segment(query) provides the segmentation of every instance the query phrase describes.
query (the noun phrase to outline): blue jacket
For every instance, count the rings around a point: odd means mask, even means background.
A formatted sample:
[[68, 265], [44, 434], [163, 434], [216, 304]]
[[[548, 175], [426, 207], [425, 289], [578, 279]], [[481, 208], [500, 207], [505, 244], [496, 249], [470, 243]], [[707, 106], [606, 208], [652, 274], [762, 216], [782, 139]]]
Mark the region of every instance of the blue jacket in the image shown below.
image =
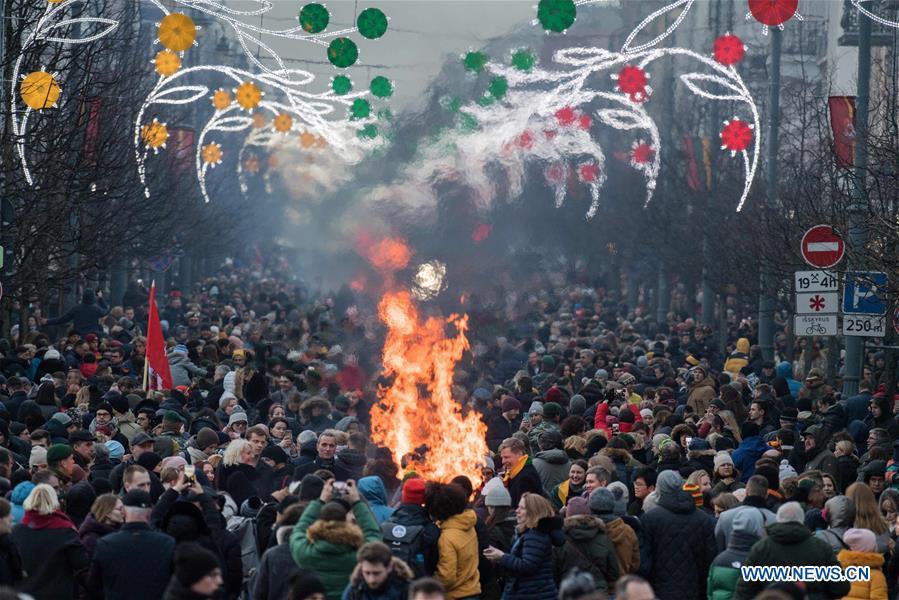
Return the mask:
[[761, 436], [752, 436], [742, 440], [740, 444], [734, 452], [732, 456], [735, 467], [741, 474], [741, 481], [745, 483], [754, 473], [756, 461], [761, 457], [763, 453], [769, 449], [766, 443]]
[[367, 502], [379, 526], [387, 520], [394, 514], [394, 509], [387, 506], [387, 498], [386, 489], [380, 477], [376, 476], [368, 476], [360, 479], [357, 484], [359, 492]]
[[785, 379], [789, 387], [790, 393], [794, 400], [798, 398], [798, 395], [802, 387], [801, 383], [793, 378], [792, 367], [790, 363], [786, 361], [782, 361], [776, 367], [776, 375]]
[[563, 546], [566, 540], [562, 531], [562, 521], [555, 517], [542, 518], [536, 528], [529, 529], [515, 539], [509, 552], [503, 555], [498, 564], [507, 576], [507, 582], [502, 596], [502, 600], [544, 600], [557, 597], [558, 593], [553, 570], [554, 560], [553, 545]]
[[154, 600], [162, 597], [172, 573], [172, 560], [176, 541], [167, 534], [151, 529], [147, 523], [124, 523], [118, 532], [105, 536], [98, 541], [91, 566], [88, 587], [98, 598], [101, 594], [107, 600]]

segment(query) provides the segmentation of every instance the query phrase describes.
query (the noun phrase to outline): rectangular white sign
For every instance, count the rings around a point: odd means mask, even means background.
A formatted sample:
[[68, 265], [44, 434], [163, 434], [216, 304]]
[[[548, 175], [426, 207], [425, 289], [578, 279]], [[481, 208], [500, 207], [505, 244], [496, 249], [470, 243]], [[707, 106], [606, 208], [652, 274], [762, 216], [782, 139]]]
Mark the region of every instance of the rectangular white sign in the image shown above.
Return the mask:
[[835, 274], [827, 271], [819, 270], [814, 271], [798, 271], [794, 273], [794, 278], [795, 290], [797, 293], [808, 292], [837, 291], [839, 281]]
[[835, 292], [814, 292], [810, 293], [796, 293], [796, 314], [837, 314], [839, 307], [839, 295]]
[[843, 314], [842, 335], [847, 336], [870, 337], [883, 337], [885, 334], [885, 317], [881, 315], [857, 314], [859, 315]]
[[837, 315], [833, 314], [827, 314], [825, 315], [796, 315], [794, 318], [794, 331], [796, 336], [832, 336], [837, 335]]

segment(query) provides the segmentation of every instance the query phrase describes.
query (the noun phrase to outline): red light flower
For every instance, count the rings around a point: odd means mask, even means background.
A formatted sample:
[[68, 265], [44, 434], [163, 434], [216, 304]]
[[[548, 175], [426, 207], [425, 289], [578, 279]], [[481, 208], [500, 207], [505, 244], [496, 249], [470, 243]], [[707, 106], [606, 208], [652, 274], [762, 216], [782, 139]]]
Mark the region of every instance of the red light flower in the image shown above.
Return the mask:
[[775, 26], [780, 26], [795, 15], [798, 7], [798, 0], [748, 0], [749, 10], [752, 17], [762, 24], [770, 27]]
[[624, 93], [628, 95], [633, 102], [644, 102], [648, 97], [647, 83], [648, 79], [646, 72], [638, 67], [629, 65], [625, 65], [619, 72], [617, 76], [618, 88]]
[[524, 131], [518, 136], [517, 140], [517, 144], [521, 149], [529, 150], [533, 148], [535, 142], [535, 138], [534, 134], [529, 131]]
[[713, 50], [713, 54], [716, 61], [724, 65], [732, 65], [737, 63], [742, 60], [745, 54], [745, 48], [740, 38], [732, 34], [728, 33], [717, 38], [714, 43]]
[[730, 150], [733, 153], [740, 152], [746, 150], [753, 139], [753, 132], [751, 126], [745, 122], [735, 117], [732, 121], [726, 122], [720, 134], [722, 142], [722, 149]]
[[548, 166], [545, 171], [545, 178], [551, 183], [559, 184], [565, 179], [565, 167], [560, 164], [556, 163]]
[[637, 166], [645, 165], [651, 162], [655, 155], [655, 149], [650, 144], [643, 141], [638, 141], [633, 145], [630, 155], [630, 161], [632, 165]]
[[556, 118], [561, 126], [566, 127], [572, 125], [577, 118], [577, 114], [573, 107], [568, 106], [560, 109], [555, 113]]
[[598, 179], [600, 171], [599, 166], [594, 163], [584, 163], [579, 166], [578, 173], [579, 178], [582, 182], [589, 183], [595, 182]]
[[583, 114], [578, 119], [578, 124], [581, 129], [585, 130], [589, 130], [592, 125], [592, 120], [590, 116]]

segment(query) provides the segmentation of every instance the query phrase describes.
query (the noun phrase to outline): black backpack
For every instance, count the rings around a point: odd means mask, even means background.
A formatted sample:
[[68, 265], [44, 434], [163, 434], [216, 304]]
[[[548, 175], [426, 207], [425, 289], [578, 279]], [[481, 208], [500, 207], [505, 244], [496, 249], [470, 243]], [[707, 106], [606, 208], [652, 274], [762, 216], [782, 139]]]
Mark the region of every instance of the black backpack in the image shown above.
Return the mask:
[[424, 525], [403, 525], [389, 521], [381, 524], [381, 529], [384, 543], [390, 548], [393, 555], [407, 564], [413, 571], [416, 578], [425, 576], [425, 561], [423, 543], [423, 535]]

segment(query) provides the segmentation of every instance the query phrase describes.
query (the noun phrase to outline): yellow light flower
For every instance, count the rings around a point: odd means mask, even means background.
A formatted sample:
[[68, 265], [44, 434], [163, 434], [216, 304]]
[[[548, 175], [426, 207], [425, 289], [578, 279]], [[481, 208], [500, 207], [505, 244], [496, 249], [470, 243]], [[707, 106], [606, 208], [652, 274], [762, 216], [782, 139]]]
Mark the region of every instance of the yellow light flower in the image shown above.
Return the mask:
[[316, 136], [306, 130], [300, 134], [300, 143], [303, 148], [310, 148], [314, 145], [316, 140]]
[[157, 151], [165, 145], [169, 135], [166, 124], [160, 122], [155, 118], [151, 123], [143, 125], [141, 132], [141, 136], [145, 144], [149, 147]]
[[252, 120], [252, 126], [257, 129], [263, 128], [266, 124], [266, 119], [265, 114], [261, 112], [253, 113]]
[[34, 71], [22, 79], [20, 86], [20, 94], [22, 99], [27, 106], [34, 110], [40, 110], [55, 106], [56, 103], [61, 93], [61, 89], [52, 74], [44, 71]]
[[159, 39], [163, 46], [169, 50], [177, 52], [183, 52], [190, 48], [193, 44], [196, 38], [196, 27], [192, 19], [183, 13], [171, 13], [163, 18], [159, 25], [158, 33]]
[[235, 90], [235, 94], [237, 102], [243, 109], [249, 111], [257, 107], [261, 100], [263, 95], [260, 89], [252, 82], [244, 82]]
[[154, 61], [155, 67], [155, 71], [162, 76], [167, 77], [174, 75], [181, 67], [182, 63], [180, 57], [175, 53], [169, 50], [163, 50], [158, 52]]
[[287, 133], [292, 129], [293, 125], [293, 120], [289, 114], [283, 113], [279, 113], [275, 118], [273, 122], [275, 130], [281, 133]]
[[203, 147], [201, 154], [202, 159], [204, 162], [212, 167], [221, 163], [222, 162], [223, 152], [220, 145], [214, 142], [213, 142]]
[[231, 94], [226, 90], [220, 88], [214, 92], [212, 99], [212, 103], [215, 109], [220, 111], [229, 107], [232, 102]]

